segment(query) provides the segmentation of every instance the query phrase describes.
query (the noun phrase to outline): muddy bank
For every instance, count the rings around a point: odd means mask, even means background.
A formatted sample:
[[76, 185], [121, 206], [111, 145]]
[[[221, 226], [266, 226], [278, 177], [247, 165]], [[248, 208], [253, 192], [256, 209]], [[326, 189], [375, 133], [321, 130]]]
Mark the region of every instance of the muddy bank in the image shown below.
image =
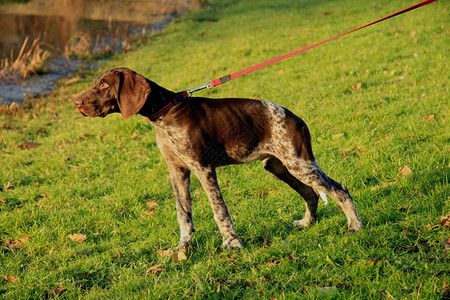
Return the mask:
[[[105, 0], [101, 1], [93, 0], [50, 0], [46, 1], [32, 0], [23, 4], [19, 3], [0, 5], [0, 57], [3, 66], [5, 61], [12, 63], [17, 58], [26, 36], [31, 40], [38, 39], [42, 50], [51, 54], [46, 61], [41, 74], [24, 79], [17, 74], [9, 75], [0, 79], [0, 104], [13, 102], [20, 103], [26, 98], [38, 97], [48, 93], [55, 88], [56, 81], [71, 74], [82, 67], [95, 68], [95, 62], [86, 58], [99, 57], [104, 58], [116, 53], [124, 53], [133, 48], [133, 40], [138, 40], [153, 31], [160, 30], [187, 9], [193, 9], [199, 6], [199, 0], [129, 0], [125, 1], [117, 0]], [[79, 47], [82, 38], [86, 39], [84, 47]], [[77, 48], [82, 52], [76, 53]]]

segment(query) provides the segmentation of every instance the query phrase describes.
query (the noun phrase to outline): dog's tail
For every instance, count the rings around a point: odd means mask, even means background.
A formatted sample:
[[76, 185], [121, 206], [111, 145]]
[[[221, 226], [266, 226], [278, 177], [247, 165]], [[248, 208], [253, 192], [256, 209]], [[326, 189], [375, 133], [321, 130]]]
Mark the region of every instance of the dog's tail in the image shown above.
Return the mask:
[[319, 190], [319, 195], [322, 200], [324, 201], [325, 205], [328, 205], [328, 199], [326, 194], [320, 191]]

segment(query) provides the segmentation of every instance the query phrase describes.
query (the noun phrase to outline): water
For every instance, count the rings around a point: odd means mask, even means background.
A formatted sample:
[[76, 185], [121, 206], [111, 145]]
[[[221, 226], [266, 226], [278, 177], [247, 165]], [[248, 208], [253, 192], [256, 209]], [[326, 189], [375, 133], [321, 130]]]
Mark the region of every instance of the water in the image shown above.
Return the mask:
[[0, 103], [20, 103], [26, 98], [32, 98], [47, 94], [54, 88], [55, 82], [63, 77], [68, 76], [85, 64], [84, 60], [76, 59], [68, 59], [66, 53], [70, 52], [77, 41], [76, 37], [81, 35], [89, 38], [90, 51], [116, 53], [126, 51], [132, 39], [147, 34], [152, 31], [161, 29], [169, 20], [193, 4], [194, 0], [47, 0], [31, 0], [25, 3], [12, 3], [0, 5], [0, 59], [7, 59], [11, 61], [16, 58], [26, 37], [30, 39], [28, 46], [36, 38], [40, 39], [41, 49], [51, 53], [51, 58], [45, 68], [45, 74], [31, 77], [25, 80], [15, 76], [9, 79], [0, 79]]

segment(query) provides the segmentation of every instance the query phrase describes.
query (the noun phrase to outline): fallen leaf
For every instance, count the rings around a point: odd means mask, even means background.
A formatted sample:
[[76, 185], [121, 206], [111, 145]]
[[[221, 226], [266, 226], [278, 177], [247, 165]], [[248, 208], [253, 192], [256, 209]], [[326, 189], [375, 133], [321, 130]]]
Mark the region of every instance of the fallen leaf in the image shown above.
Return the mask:
[[236, 253], [232, 253], [234, 254], [230, 254], [227, 258], [228, 260], [232, 260], [240, 256]]
[[150, 201], [146, 203], [147, 207], [149, 211], [153, 211], [154, 207], [158, 206], [158, 204], [156, 202], [159, 200], [153, 200], [155, 201]]
[[424, 116], [423, 119], [428, 120], [433, 120], [434, 119], [434, 115], [432, 114], [430, 115]]
[[160, 249], [159, 249], [157, 250], [156, 250], [159, 255], [164, 258], [165, 257], [171, 256], [173, 254], [173, 250], [171, 249], [164, 250]]
[[398, 170], [401, 175], [406, 176], [412, 174], [412, 170], [410, 169], [408, 165], [406, 165], [404, 166], [399, 168], [399, 170]]
[[106, 235], [103, 233], [97, 232], [93, 234], [95, 235], [93, 236], [98, 236], [102, 237]]
[[201, 194], [201, 190], [200, 189], [196, 189], [194, 192], [194, 195], [198, 195]]
[[4, 276], [3, 278], [6, 282], [11, 283], [13, 283], [19, 280], [19, 278], [15, 276]]
[[182, 261], [187, 259], [186, 252], [186, 250], [184, 249], [181, 250], [173, 254], [173, 259], [176, 261]]
[[30, 237], [30, 235], [26, 235], [21, 237], [19, 237], [18, 239], [8, 240], [4, 240], [6, 241], [2, 242], [2, 245], [7, 247], [11, 249], [19, 249], [25, 246], [28, 241]]
[[353, 85], [352, 88], [352, 89], [357, 90], [361, 89], [362, 85], [362, 83], [357, 83]]
[[414, 37], [416, 35], [416, 31], [411, 31], [410, 34], [411, 37]]
[[262, 198], [264, 197], [264, 192], [262, 191], [259, 192], [259, 197]]
[[29, 149], [36, 148], [42, 145], [43, 144], [37, 143], [26, 141], [22, 142], [18, 147], [20, 149], [24, 149], [28, 150]]
[[88, 139], [88, 138], [92, 137], [92, 135], [85, 133], [81, 132], [83, 133], [80, 133], [80, 138], [84, 139]]
[[270, 260], [266, 263], [263, 265], [261, 265], [266, 267], [269, 266], [275, 266], [279, 265], [279, 262], [273, 259]]
[[152, 264], [152, 266], [148, 269], [146, 271], [146, 275], [150, 275], [148, 274], [153, 273], [155, 275], [156, 273], [164, 270], [163, 268], [159, 268], [164, 265], [162, 264]]
[[7, 183], [3, 186], [3, 190], [6, 191], [9, 189], [12, 183], [10, 182]]
[[2, 198], [0, 198], [0, 203], [7, 203], [5, 202], [7, 201]]
[[80, 243], [84, 242], [87, 238], [88, 237], [84, 234], [74, 233], [76, 234], [69, 234], [68, 237], [71, 241], [75, 241]]
[[450, 215], [445, 216], [441, 215], [440, 220], [440, 226], [445, 227], [446, 227], [450, 228]]
[[159, 200], [153, 200], [155, 201], [150, 201], [146, 203], [147, 205], [148, 210], [144, 212], [145, 216], [149, 218], [153, 217], [154, 216], [153, 212], [154, 214], [154, 208], [159, 205], [156, 202]]

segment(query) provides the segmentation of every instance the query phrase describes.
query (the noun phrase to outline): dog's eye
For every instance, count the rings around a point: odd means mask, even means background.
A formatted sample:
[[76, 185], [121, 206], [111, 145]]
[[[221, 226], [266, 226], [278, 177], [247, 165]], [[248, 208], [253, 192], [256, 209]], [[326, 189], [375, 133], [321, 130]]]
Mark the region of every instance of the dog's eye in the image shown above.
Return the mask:
[[103, 90], [104, 89], [106, 89], [110, 87], [108, 83], [104, 82], [102, 82], [99, 87], [99, 88]]

